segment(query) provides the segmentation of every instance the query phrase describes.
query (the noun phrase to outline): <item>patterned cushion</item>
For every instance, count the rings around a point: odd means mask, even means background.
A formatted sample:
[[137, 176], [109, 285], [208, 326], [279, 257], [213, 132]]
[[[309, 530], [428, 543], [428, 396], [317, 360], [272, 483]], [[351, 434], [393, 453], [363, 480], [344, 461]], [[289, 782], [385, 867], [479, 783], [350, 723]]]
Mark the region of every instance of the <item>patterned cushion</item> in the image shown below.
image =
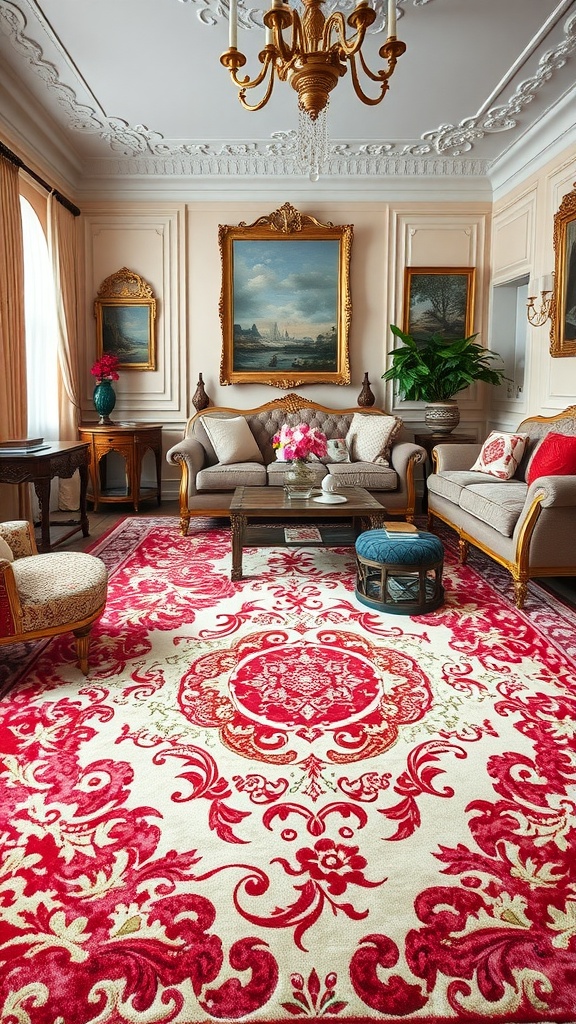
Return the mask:
[[97, 610], [105, 602], [107, 590], [107, 570], [101, 559], [88, 554], [76, 552], [54, 552], [24, 557], [13, 562], [14, 577], [22, 606], [23, 617], [22, 630], [26, 632], [83, 620]]
[[399, 418], [391, 416], [382, 416], [354, 413], [346, 438], [346, 442], [350, 456], [350, 462], [359, 462], [376, 463], [388, 465], [392, 443], [402, 428], [402, 422]]
[[471, 469], [504, 480], [510, 479], [514, 476], [522, 457], [528, 436], [526, 433], [509, 433], [498, 431], [492, 431], [482, 446], [481, 452]]
[[221, 419], [214, 417], [203, 417], [203, 424], [212, 444], [220, 465], [228, 465], [246, 462], [257, 463], [263, 463], [263, 456], [244, 416], [239, 416], [226, 419]]
[[12, 562], [14, 558], [12, 550], [10, 547], [2, 537], [0, 537], [0, 558]]

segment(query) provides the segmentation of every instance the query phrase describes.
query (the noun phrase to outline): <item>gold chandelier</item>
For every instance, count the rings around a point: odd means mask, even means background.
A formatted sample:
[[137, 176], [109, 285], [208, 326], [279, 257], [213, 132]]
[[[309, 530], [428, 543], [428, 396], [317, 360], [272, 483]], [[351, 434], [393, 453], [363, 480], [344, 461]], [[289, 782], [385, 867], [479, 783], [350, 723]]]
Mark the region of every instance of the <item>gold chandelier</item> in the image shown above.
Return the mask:
[[[361, 52], [366, 32], [376, 19], [376, 11], [368, 5], [368, 0], [359, 0], [345, 22], [343, 13], [335, 11], [326, 19], [321, 8], [325, 0], [303, 0], [304, 9], [303, 16], [281, 0], [272, 0], [272, 6], [263, 16], [266, 32], [265, 45], [258, 58], [263, 68], [253, 79], [239, 76], [238, 72], [246, 63], [246, 56], [237, 49], [237, 0], [230, 0], [229, 48], [220, 58], [221, 63], [229, 69], [232, 80], [239, 91], [239, 100], [246, 109], [255, 111], [265, 106], [272, 93], [276, 76], [281, 81], [288, 81], [297, 93], [302, 126], [304, 117], [312, 131], [327, 108], [330, 93], [350, 66], [352, 82], [356, 94], [366, 105], [377, 105], [384, 98], [398, 59], [406, 50], [405, 44], [396, 38], [396, 0], [388, 0], [387, 38], [379, 51], [379, 56], [387, 65], [374, 73], [369, 69]], [[376, 96], [367, 95], [361, 87], [356, 60], [357, 56], [363, 73], [370, 82], [377, 83]], [[264, 89], [262, 99], [252, 104], [247, 99], [247, 92], [260, 86]], [[290, 43], [283, 34], [291, 29]], [[347, 39], [347, 25], [354, 31]]]

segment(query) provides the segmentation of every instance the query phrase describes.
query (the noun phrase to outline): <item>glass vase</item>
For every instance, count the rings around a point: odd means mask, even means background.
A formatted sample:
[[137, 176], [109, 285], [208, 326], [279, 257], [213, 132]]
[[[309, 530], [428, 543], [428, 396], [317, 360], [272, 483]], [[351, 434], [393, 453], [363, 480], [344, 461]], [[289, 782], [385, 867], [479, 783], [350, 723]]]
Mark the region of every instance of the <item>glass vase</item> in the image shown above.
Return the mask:
[[115, 406], [116, 402], [116, 396], [110, 380], [105, 379], [98, 382], [94, 388], [93, 397], [93, 403], [96, 411], [99, 415], [98, 425], [107, 425], [111, 424], [110, 414]]
[[316, 484], [316, 476], [312, 467], [306, 460], [298, 459], [291, 462], [284, 475], [284, 488], [287, 494], [290, 499], [307, 499], [311, 497]]

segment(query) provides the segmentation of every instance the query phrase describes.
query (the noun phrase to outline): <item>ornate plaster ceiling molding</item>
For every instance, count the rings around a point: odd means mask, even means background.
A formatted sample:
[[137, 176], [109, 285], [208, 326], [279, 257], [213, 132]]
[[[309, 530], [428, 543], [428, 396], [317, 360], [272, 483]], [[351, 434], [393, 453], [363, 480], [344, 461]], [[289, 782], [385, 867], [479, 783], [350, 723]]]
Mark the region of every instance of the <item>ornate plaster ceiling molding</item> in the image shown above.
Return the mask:
[[[245, 144], [230, 144], [172, 141], [140, 124], [132, 125], [119, 117], [107, 117], [83, 82], [79, 86], [95, 106], [81, 102], [73, 88], [62, 81], [54, 64], [45, 59], [41, 46], [27, 34], [26, 8], [32, 10], [30, 0], [4, 0], [0, 7], [0, 26], [6, 30], [13, 46], [22, 54], [64, 111], [72, 131], [97, 135], [106, 142], [112, 152], [122, 154], [125, 160], [94, 159], [84, 168], [85, 173], [121, 176], [129, 174], [282, 176], [299, 174], [294, 132], [276, 133], [271, 140]], [[516, 118], [549, 79], [564, 66], [576, 47], [576, 15], [566, 21], [562, 43], [544, 55], [534, 76], [521, 84], [507, 103], [476, 116], [464, 119], [457, 125], [443, 125], [417, 139], [404, 143], [390, 141], [354, 145], [334, 143], [322, 173], [324, 177], [360, 174], [369, 176], [412, 175], [474, 176], [488, 173], [490, 162], [463, 156], [471, 152], [473, 144], [490, 132], [507, 131], [516, 126]], [[228, 10], [228, 0], [178, 0], [197, 4], [207, 20], [209, 10], [215, 16]], [[74, 68], [47, 22], [41, 19], [42, 27], [50, 39], [50, 43], [62, 57], [62, 67]], [[432, 0], [411, 0], [417, 7]], [[352, 4], [355, 0], [339, 0]], [[328, 0], [334, 6], [338, 0]]]
[[[220, 19], [229, 20], [230, 6], [228, 0], [177, 0], [184, 4], [192, 4], [196, 9], [197, 17], [204, 25], [216, 25]], [[263, 20], [264, 9], [251, 7], [243, 0], [239, 0], [238, 7], [238, 25], [244, 29], [264, 29]], [[325, 0], [324, 13], [328, 15], [337, 9], [348, 15], [356, 5], [357, 0]], [[386, 24], [384, 4], [376, 5], [377, 17], [369, 32], [374, 33], [382, 32]], [[397, 0], [397, 10], [398, 18], [402, 18], [403, 12], [402, 5], [410, 0]], [[433, 0], [411, 0], [413, 6], [423, 6]]]
[[[189, 177], [275, 177], [306, 178], [297, 165], [295, 141], [283, 141], [276, 143], [223, 144], [218, 148], [213, 145], [181, 146], [180, 151], [156, 157], [142, 155], [120, 160], [103, 159], [91, 161], [90, 174], [97, 178], [136, 176]], [[488, 172], [488, 162], [480, 160], [461, 160], [433, 155], [424, 157], [416, 156], [392, 146], [352, 146], [334, 145], [321, 178], [337, 178], [360, 174], [364, 177], [402, 176], [407, 177], [431, 176], [484, 177]]]
[[576, 14], [568, 19], [564, 27], [564, 39], [556, 48], [548, 51], [541, 58], [535, 75], [519, 84], [515, 91], [505, 104], [493, 107], [479, 116], [464, 119], [457, 125], [442, 125], [436, 131], [423, 134], [423, 140], [430, 141], [433, 149], [439, 154], [449, 153], [453, 156], [459, 156], [471, 150], [474, 143], [489, 133], [507, 131], [517, 126], [517, 117], [528, 104], [533, 101], [537, 94], [566, 63], [576, 49]]
[[[104, 126], [104, 119], [97, 115], [96, 110], [79, 102], [76, 92], [60, 80], [58, 69], [50, 62], [45, 60], [41, 46], [26, 34], [27, 22], [23, 7], [6, 0], [0, 7], [0, 20], [15, 49], [24, 57], [35, 73], [45, 84], [69, 118], [71, 128], [80, 131], [100, 132]], [[49, 32], [58, 50], [63, 53], [58, 41], [52, 34], [48, 24], [44, 22], [44, 28]]]

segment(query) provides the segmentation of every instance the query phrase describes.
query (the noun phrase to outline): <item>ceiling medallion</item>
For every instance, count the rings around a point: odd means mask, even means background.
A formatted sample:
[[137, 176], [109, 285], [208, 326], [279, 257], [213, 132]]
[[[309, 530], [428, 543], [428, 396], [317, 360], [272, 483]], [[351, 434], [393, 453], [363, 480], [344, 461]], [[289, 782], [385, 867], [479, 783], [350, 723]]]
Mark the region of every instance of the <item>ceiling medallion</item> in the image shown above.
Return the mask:
[[[362, 52], [366, 32], [376, 19], [376, 10], [369, 6], [368, 0], [359, 0], [345, 21], [342, 11], [335, 11], [326, 18], [322, 10], [323, 0], [302, 0], [304, 9], [303, 15], [282, 0], [272, 0], [272, 7], [264, 13], [265, 45], [258, 56], [262, 69], [252, 78], [241, 73], [247, 59], [237, 47], [238, 13], [238, 0], [230, 0], [229, 48], [219, 60], [228, 69], [243, 107], [251, 111], [261, 110], [271, 97], [276, 78], [283, 82], [288, 82], [297, 93], [299, 114], [298, 151], [299, 162], [313, 181], [318, 180], [320, 169], [329, 155], [326, 116], [330, 94], [349, 68], [355, 93], [362, 102], [371, 106], [379, 104], [386, 94], [399, 57], [406, 51], [406, 45], [396, 37], [396, 0], [388, 0], [387, 38], [379, 51], [379, 56], [386, 65], [375, 73], [368, 68]], [[359, 66], [368, 81], [377, 85], [373, 96], [365, 92], [359, 78]], [[251, 104], [247, 98], [248, 90], [261, 89], [261, 97]], [[347, 26], [353, 31], [347, 35]]]

